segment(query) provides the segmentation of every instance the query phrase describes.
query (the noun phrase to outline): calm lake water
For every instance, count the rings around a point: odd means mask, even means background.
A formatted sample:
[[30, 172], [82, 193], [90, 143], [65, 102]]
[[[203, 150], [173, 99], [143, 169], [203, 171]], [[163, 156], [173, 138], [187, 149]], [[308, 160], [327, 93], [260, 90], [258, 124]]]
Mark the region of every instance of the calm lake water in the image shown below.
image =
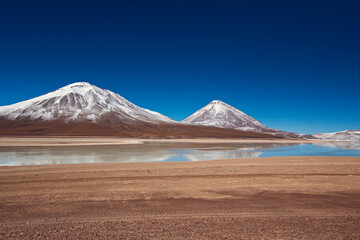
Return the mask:
[[308, 144], [261, 143], [221, 144], [200, 144], [178, 143], [159, 144], [149, 143], [139, 145], [97, 146], [70, 146], [34, 147], [0, 147], [0, 166], [11, 165], [32, 165], [55, 164], [105, 163], [126, 162], [149, 162], [172, 161], [196, 161], [222, 159], [229, 159], [255, 157], [286, 156], [353, 156], [360, 157], [360, 142], [353, 142], [349, 143], [341, 142], [336, 143]]

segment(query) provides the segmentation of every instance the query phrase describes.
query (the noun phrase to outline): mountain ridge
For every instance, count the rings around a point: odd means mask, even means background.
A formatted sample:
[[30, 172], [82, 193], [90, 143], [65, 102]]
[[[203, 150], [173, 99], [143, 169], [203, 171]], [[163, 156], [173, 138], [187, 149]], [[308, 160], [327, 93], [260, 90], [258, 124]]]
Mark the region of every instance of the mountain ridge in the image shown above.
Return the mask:
[[351, 130], [346, 130], [337, 132], [327, 133], [319, 133], [312, 135], [315, 137], [319, 139], [326, 140], [330, 140], [345, 141], [343, 140], [350, 141], [360, 141], [360, 130], [356, 130], [355, 129]]
[[259, 129], [269, 129], [267, 127], [252, 117], [246, 114], [240, 110], [230, 105], [219, 100], [213, 100], [208, 104], [197, 111], [182, 121], [181, 123], [197, 125], [213, 126], [215, 127], [230, 128], [248, 131], [251, 130], [255, 131]]
[[360, 130], [350, 130], [333, 133], [322, 133], [311, 135], [303, 135], [269, 128], [257, 120], [238, 109], [219, 100], [214, 100], [182, 121], [178, 122], [157, 112], [142, 108], [132, 103], [118, 94], [106, 89], [102, 89], [87, 82], [76, 82], [43, 95], [28, 100], [5, 106], [0, 106], [0, 134], [4, 135], [21, 134], [39, 135], [43, 134], [56, 135], [107, 135], [149, 137], [256, 137], [281, 138], [339, 140], [351, 140], [360, 141]]
[[160, 137], [164, 138], [209, 137], [234, 138], [244, 137], [257, 138], [274, 137], [266, 134], [246, 132], [232, 129], [222, 129], [214, 127], [200, 126], [191, 126], [179, 123], [162, 114], [137, 106], [119, 95], [109, 90], [99, 88], [86, 82], [76, 82], [41, 96], [7, 106], [0, 107], [0, 135], [79, 135], [83, 136], [96, 135], [107, 135], [127, 137], [142, 137], [147, 138]]
[[266, 126], [257, 120], [238, 109], [230, 105], [219, 100], [213, 100], [208, 104], [197, 111], [182, 121], [181, 123], [192, 125], [211, 126], [223, 128], [227, 128], [245, 131], [267, 134], [280, 137], [291, 138], [298, 138], [302, 139], [310, 137], [309, 136], [296, 133], [287, 132], [280, 130], [270, 128]]
[[13, 120], [27, 118], [34, 120], [53, 120], [63, 118], [67, 121], [88, 120], [95, 121], [106, 113], [112, 112], [116, 113], [119, 118], [125, 121], [135, 121], [137, 120], [151, 122], [176, 122], [165, 115], [146, 109], [142, 108], [132, 103], [116, 93], [109, 90], [103, 89], [86, 82], [77, 82], [68, 85], [46, 94], [24, 101], [10, 105], [0, 107], [0, 116], [8, 116], [6, 117]]

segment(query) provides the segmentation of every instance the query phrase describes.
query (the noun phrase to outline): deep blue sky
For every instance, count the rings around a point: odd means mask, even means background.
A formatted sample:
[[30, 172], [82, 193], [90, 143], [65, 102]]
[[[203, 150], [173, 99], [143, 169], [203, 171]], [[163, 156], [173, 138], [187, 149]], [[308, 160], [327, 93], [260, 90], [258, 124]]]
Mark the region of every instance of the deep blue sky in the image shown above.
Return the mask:
[[35, 97], [76, 81], [87, 81], [100, 87], [112, 90], [138, 105], [164, 114], [176, 120], [182, 120], [214, 99], [219, 99], [238, 108], [272, 128], [303, 133], [326, 132], [360, 128], [360, 4], [355, 1], [267, 1], [133, 1], [55, 1], [20, 1], [12, 0], [0, 2], [0, 78], [1, 82], [0, 105], [6, 105]]

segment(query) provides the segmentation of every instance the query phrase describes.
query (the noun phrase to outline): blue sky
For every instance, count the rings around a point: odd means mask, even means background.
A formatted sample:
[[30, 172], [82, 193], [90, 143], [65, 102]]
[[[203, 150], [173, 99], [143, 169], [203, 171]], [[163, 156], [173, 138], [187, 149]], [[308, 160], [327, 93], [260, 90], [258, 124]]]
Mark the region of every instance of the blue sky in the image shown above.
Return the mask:
[[176, 120], [182, 120], [214, 99], [218, 99], [236, 107], [270, 127], [290, 131], [304, 133], [327, 132], [360, 128], [359, 94], [360, 81], [360, 4], [355, 1], [155, 1], [14, 1], [0, 2], [0, 76], [1, 84], [0, 105], [6, 105], [35, 97], [76, 81], [86, 81], [103, 88], [112, 90], [138, 105], [164, 114]]

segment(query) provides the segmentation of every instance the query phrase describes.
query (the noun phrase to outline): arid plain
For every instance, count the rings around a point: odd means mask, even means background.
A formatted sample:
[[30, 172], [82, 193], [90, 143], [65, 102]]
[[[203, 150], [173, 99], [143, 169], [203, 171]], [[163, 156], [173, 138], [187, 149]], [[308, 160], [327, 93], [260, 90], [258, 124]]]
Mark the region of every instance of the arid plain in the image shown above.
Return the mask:
[[[0, 230], [0, 239], [64, 239], [68, 238], [83, 239], [211, 239], [360, 239], [360, 157], [269, 157], [257, 158], [192, 162], [132, 163], [23, 166], [0, 166], [0, 213], [1, 217]], [[22, 138], [19, 144], [73, 144], [114, 144], [113, 140], [108, 138], [57, 138], [52, 140], [41, 138]], [[11, 138], [1, 138], [1, 145], [14, 146]], [[118, 143], [139, 144], [144, 140], [123, 140]], [[213, 139], [201, 140], [190, 140], [186, 142], [217, 141]], [[219, 141], [242, 141], [243, 140], [224, 140]], [[178, 140], [158, 140], [162, 141], [180, 141]]]

